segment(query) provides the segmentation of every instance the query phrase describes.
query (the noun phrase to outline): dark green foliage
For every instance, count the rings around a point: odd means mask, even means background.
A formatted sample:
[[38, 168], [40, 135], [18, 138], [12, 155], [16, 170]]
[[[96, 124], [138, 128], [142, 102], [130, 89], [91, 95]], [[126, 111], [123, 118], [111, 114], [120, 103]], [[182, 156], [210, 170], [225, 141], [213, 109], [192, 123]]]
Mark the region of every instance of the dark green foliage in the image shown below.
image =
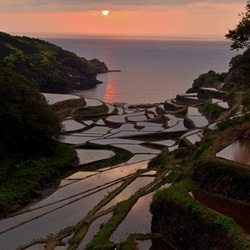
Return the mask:
[[[55, 153], [48, 158], [32, 159], [23, 161], [18, 164], [10, 160], [6, 161], [0, 161], [0, 172], [1, 176], [0, 183], [0, 217], [4, 216], [16, 210], [32, 201], [35, 198], [40, 198], [43, 193], [42, 192], [44, 188], [48, 188], [58, 177], [70, 169], [77, 157], [75, 150], [63, 144], [58, 144], [55, 149]], [[8, 171], [3, 172], [3, 164]], [[13, 160], [15, 157], [13, 154]]]
[[246, 11], [240, 14], [241, 20], [234, 30], [229, 30], [229, 32], [224, 36], [228, 39], [232, 40], [231, 50], [232, 49], [242, 49], [246, 47], [248, 48], [250, 44], [249, 40], [250, 36], [250, 1], [247, 1], [246, 7]]
[[214, 72], [216, 71], [210, 70], [209, 72], [201, 74], [198, 78], [195, 79], [193, 83], [192, 88], [191, 88], [186, 92], [189, 93], [198, 92], [199, 88], [202, 87], [216, 87], [222, 82], [223, 82], [226, 76], [226, 73], [221, 73], [221, 74]]
[[25, 37], [11, 36], [5, 33], [0, 33], [0, 62], [9, 68], [14, 70], [30, 79], [33, 85], [43, 92], [59, 92], [59, 93], [71, 91], [74, 86], [75, 88], [74, 81], [81, 82], [81, 87], [88, 86], [86, 87], [93, 86], [98, 83], [96, 80], [96, 73], [93, 67], [83, 58], [79, 57], [72, 52], [66, 51], [57, 46], [41, 40]]
[[216, 124], [216, 128], [217, 132], [221, 132], [230, 127], [236, 125], [238, 125], [244, 122], [244, 120], [239, 118], [235, 118], [231, 119], [225, 119]]
[[245, 93], [245, 95], [242, 103], [243, 105], [243, 112], [244, 116], [242, 118], [243, 121], [250, 121], [250, 89], [248, 89]]
[[168, 161], [169, 163], [168, 156], [166, 150], [163, 150], [163, 151], [151, 160], [150, 161], [148, 164], [148, 168], [150, 168], [165, 169], [167, 167]]
[[161, 234], [165, 240], [169, 240], [179, 249], [248, 249], [247, 244], [240, 231], [235, 224], [232, 219], [217, 214], [201, 206], [188, 196], [184, 189], [177, 185], [172, 185], [170, 188], [158, 191], [154, 197], [150, 207], [150, 210], [153, 215], [152, 222], [152, 232]]
[[101, 62], [97, 59], [93, 59], [88, 62], [94, 67], [98, 74], [99, 73], [107, 73], [109, 70], [107, 66], [106, 66], [104, 62]]
[[216, 119], [221, 115], [224, 110], [224, 109], [216, 104], [213, 104], [211, 100], [210, 99], [206, 101], [205, 102], [203, 106], [203, 114], [205, 114], [205, 115], [214, 119]]
[[135, 237], [134, 237], [130, 235], [125, 241], [121, 242], [118, 248], [120, 250], [138, 250], [138, 247]]
[[229, 91], [227, 92], [225, 96], [227, 96], [225, 97], [233, 101], [235, 97], [236, 93], [238, 89], [237, 87], [231, 87]]
[[250, 1], [247, 1], [246, 7], [246, 11], [240, 14], [241, 20], [234, 30], [229, 30], [229, 32], [225, 35], [227, 39], [233, 40], [232, 41], [231, 49], [239, 49], [248, 48], [242, 55], [238, 55], [232, 58], [230, 64], [230, 69], [227, 76], [226, 81], [228, 83], [234, 83], [240, 84], [240, 87], [244, 90], [249, 89], [250, 75], [249, 71], [250, 63], [250, 53], [249, 49], [250, 43]]
[[243, 100], [243, 103], [242, 103], [244, 107], [244, 111], [246, 112], [250, 112], [250, 89], [249, 89], [245, 92], [245, 96]]
[[201, 159], [195, 163], [194, 167], [193, 178], [201, 187], [211, 192], [221, 194], [231, 199], [233, 199], [246, 202], [250, 202], [250, 173], [249, 168], [233, 162], [224, 162], [216, 158], [214, 159]]
[[0, 217], [28, 203], [42, 191], [36, 193], [35, 190], [42, 190], [45, 184], [50, 182], [61, 173], [66, 171], [61, 167], [77, 156], [75, 151], [63, 145], [58, 144], [57, 140], [61, 132], [61, 128], [59, 119], [46, 102], [43, 96], [33, 87], [31, 82], [24, 76], [6, 67], [0, 66], [0, 118], [1, 122], [0, 139], [0, 152], [1, 156], [0, 163]]
[[230, 68], [227, 76], [224, 82], [237, 84], [240, 89], [247, 90], [250, 86], [249, 84], [250, 80], [250, 73], [249, 69], [250, 65], [250, 49], [247, 49], [242, 55], [238, 55], [232, 58], [230, 62]]
[[1, 122], [0, 139], [0, 149], [10, 151], [21, 156], [36, 155], [45, 155], [53, 151], [56, 139], [57, 139], [61, 131], [60, 123], [58, 118], [40, 94], [32, 87], [30, 82], [28, 79], [12, 70], [8, 69], [4, 67], [0, 67], [1, 74], [0, 77], [0, 118]]

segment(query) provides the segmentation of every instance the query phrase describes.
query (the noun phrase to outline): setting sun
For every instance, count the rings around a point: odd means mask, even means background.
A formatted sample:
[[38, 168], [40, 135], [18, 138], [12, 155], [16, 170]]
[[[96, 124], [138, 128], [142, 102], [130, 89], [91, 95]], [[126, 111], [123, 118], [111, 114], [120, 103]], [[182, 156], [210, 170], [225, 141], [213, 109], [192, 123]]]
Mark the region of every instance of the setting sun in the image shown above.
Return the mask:
[[102, 10], [102, 14], [105, 16], [109, 15], [109, 10]]

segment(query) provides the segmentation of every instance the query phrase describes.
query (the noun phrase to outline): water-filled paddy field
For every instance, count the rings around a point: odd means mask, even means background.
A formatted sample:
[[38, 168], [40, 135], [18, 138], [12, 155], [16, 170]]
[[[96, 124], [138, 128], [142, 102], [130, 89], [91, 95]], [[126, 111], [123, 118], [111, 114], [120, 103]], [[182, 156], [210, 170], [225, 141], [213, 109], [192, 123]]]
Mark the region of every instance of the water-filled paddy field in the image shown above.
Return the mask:
[[[165, 108], [163, 104], [146, 108], [115, 107], [111, 104], [107, 104], [95, 99], [86, 99], [86, 107], [96, 107], [107, 105], [107, 113], [104, 117], [73, 120], [73, 116], [62, 122], [65, 132], [61, 141], [77, 148], [80, 166], [80, 170], [62, 180], [60, 185], [49, 196], [34, 204], [12, 217], [0, 221], [0, 241], [3, 249], [14, 249], [19, 246], [30, 242], [35, 239], [44, 238], [51, 234], [56, 234], [62, 229], [75, 225], [90, 214], [96, 217], [90, 225], [85, 236], [81, 241], [78, 250], [88, 244], [101, 227], [113, 217], [113, 210], [118, 203], [128, 200], [132, 196], [140, 193], [139, 197], [126, 216], [110, 236], [110, 241], [118, 244], [127, 239], [130, 234], [146, 234], [151, 232], [151, 215], [149, 211], [149, 206], [156, 189], [148, 190], [161, 181], [154, 170], [148, 169], [148, 162], [160, 153], [162, 148], [171, 151], [179, 147], [180, 141], [184, 139], [192, 145], [201, 140], [203, 129], [209, 125], [208, 120], [199, 112], [197, 108], [186, 105], [181, 106], [188, 111], [183, 117], [174, 115], [166, 110], [164, 115], [159, 114], [157, 110]], [[250, 146], [249, 141], [237, 141], [220, 152], [215, 156], [249, 164], [250, 160], [247, 153]], [[94, 163], [98, 166], [100, 161], [113, 158], [115, 154], [112, 150], [100, 149], [103, 145], [129, 151], [133, 156], [128, 160], [119, 164], [97, 168], [93, 171], [85, 170], [84, 165]], [[148, 240], [137, 241], [139, 249], [169, 249], [164, 243]], [[60, 96], [49, 94], [45, 95], [49, 103], [53, 103], [70, 98], [79, 98], [65, 95]], [[187, 127], [184, 120], [189, 118], [193, 123], [193, 128]], [[161, 183], [158, 188], [168, 188], [170, 184]], [[95, 145], [96, 149], [84, 148], [86, 144]], [[68, 237], [64, 239], [65, 249], [72, 234]], [[32, 247], [40, 248], [44, 246], [40, 244]]]

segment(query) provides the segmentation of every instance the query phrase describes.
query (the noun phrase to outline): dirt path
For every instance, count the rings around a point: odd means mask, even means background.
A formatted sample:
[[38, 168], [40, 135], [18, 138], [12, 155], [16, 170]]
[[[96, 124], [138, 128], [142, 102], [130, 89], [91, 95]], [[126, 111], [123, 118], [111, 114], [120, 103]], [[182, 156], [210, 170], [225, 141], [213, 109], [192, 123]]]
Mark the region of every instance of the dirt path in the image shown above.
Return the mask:
[[243, 98], [244, 94], [244, 92], [243, 91], [239, 91], [237, 92], [236, 93], [235, 98], [235, 102], [233, 106], [227, 111], [222, 114], [216, 121], [217, 122], [222, 120], [225, 119], [231, 115], [232, 111], [239, 107], [242, 103]]

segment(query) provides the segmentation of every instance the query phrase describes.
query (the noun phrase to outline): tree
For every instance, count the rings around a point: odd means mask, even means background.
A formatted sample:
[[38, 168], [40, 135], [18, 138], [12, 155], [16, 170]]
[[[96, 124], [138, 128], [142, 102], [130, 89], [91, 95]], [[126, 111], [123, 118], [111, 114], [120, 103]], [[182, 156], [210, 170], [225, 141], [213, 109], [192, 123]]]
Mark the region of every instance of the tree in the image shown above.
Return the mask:
[[236, 49], [237, 50], [250, 47], [250, 1], [248, 1], [245, 8], [247, 10], [246, 11], [239, 14], [239, 15], [241, 18], [241, 20], [234, 30], [229, 30], [229, 32], [224, 36], [228, 39], [232, 40], [231, 48], [232, 50]]
[[59, 137], [61, 130], [59, 119], [46, 102], [42, 96], [32, 85], [30, 81], [25, 76], [21, 75], [14, 71], [5, 67], [0, 67], [0, 119], [1, 123], [0, 138], [0, 149], [12, 152], [22, 157], [33, 156], [44, 156], [52, 153], [56, 142]]
[[226, 76], [226, 73], [216, 73], [215, 71], [211, 70], [206, 73], [201, 74], [199, 77], [194, 80], [191, 88], [187, 90], [187, 94], [188, 93], [198, 92], [199, 88], [202, 87], [216, 87], [222, 82], [223, 82]]

